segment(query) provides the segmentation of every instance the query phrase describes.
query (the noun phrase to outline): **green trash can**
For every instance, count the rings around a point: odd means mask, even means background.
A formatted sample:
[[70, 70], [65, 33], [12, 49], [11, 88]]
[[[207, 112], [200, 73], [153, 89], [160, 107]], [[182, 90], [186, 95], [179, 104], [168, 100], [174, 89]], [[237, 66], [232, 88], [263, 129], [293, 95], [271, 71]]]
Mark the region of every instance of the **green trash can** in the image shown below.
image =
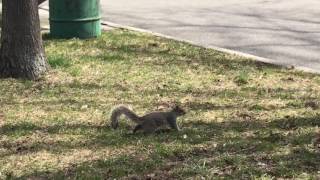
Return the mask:
[[50, 27], [50, 33], [52, 37], [59, 38], [89, 38], [96, 37], [101, 35], [101, 25], [100, 4], [100, 0], [49, 0]]

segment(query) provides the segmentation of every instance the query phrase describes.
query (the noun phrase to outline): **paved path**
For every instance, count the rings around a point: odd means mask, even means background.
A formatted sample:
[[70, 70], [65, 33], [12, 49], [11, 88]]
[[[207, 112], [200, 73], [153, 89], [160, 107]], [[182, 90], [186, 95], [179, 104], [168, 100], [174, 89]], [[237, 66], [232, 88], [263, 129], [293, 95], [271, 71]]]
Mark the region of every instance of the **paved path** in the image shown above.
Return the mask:
[[320, 0], [215, 0], [107, 0], [101, 0], [104, 20], [120, 24], [127, 25], [150, 30], [179, 38], [193, 41], [206, 46], [217, 46], [272, 59], [276, 63], [296, 66], [320, 72]]

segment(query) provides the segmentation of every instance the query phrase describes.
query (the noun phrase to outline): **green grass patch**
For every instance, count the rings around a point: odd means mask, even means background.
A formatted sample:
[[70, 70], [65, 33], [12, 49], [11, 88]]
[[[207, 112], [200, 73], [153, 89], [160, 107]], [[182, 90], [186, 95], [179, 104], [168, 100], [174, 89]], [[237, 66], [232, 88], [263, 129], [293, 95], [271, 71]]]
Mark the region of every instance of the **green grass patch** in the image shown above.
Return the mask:
[[[320, 75], [294, 71], [207, 49], [180, 42], [129, 31], [115, 30], [103, 33], [100, 38], [85, 40], [74, 39], [66, 40], [56, 40], [45, 37], [45, 47], [51, 70], [45, 77], [36, 82], [10, 79], [0, 79], [0, 179], [113, 179], [149, 179], [267, 179], [282, 178], [319, 179], [320, 156], [311, 143], [320, 125], [318, 103], [320, 99]], [[138, 114], [164, 109], [177, 102], [189, 112], [178, 121], [183, 131], [162, 133], [152, 135], [130, 134], [134, 125], [123, 118], [120, 123], [120, 128], [116, 130], [110, 128], [109, 113], [114, 106], [120, 104], [130, 104]]]
[[52, 68], [67, 68], [71, 66], [70, 60], [60, 55], [61, 56], [52, 56], [48, 57], [48, 62]]
[[238, 76], [235, 77], [235, 81], [238, 85], [242, 85], [250, 83], [248, 82], [249, 80], [249, 74], [247, 72], [243, 71], [241, 71]]

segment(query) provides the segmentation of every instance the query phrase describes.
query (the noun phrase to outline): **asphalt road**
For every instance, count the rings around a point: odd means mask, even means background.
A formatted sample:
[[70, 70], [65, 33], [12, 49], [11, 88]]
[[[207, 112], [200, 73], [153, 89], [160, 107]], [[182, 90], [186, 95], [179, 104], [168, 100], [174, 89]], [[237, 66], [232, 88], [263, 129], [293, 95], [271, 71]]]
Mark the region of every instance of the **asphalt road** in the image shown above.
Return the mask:
[[320, 0], [223, 0], [135, 0], [131, 1], [127, 0], [101, 0], [103, 12], [103, 20], [125, 25], [132, 26], [149, 30], [171, 36], [196, 42], [206, 46], [217, 46], [247, 53], [262, 57], [273, 59], [275, 63], [282, 64], [291, 65], [320, 72]]

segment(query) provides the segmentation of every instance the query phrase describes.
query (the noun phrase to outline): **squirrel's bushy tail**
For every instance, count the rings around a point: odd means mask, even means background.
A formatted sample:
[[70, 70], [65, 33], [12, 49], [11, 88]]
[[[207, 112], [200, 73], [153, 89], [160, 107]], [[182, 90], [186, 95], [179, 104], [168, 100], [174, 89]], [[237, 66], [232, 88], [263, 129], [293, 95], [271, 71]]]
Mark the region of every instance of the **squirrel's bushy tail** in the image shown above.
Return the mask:
[[139, 116], [135, 114], [135, 113], [125, 106], [123, 105], [121, 105], [119, 106], [114, 109], [113, 110], [111, 114], [111, 127], [115, 129], [118, 127], [118, 118], [123, 114], [128, 118], [133, 121], [137, 123], [141, 123], [139, 122], [141, 121]]

